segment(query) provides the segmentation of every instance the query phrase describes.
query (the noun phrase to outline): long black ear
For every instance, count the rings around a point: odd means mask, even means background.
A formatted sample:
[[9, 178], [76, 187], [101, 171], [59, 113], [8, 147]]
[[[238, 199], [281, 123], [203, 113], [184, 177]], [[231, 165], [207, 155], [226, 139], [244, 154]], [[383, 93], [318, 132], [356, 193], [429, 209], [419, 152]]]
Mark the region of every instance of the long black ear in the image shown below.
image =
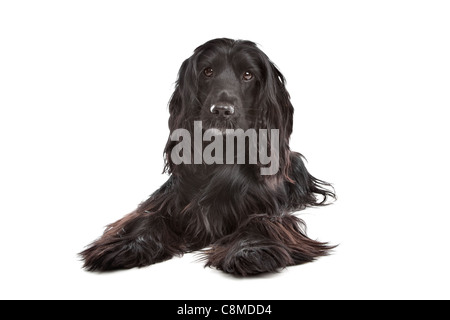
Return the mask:
[[[170, 99], [168, 106], [170, 117], [169, 115], [168, 125], [171, 134], [176, 128], [182, 128], [181, 125], [183, 121], [183, 115], [185, 107], [185, 103], [186, 97], [184, 97], [186, 89], [184, 89], [186, 81], [185, 80], [186, 75], [190, 62], [187, 58], [182, 64], [179, 70], [177, 80], [175, 84], [175, 89]], [[175, 144], [169, 137], [164, 150], [164, 154], [165, 164], [163, 172], [171, 174], [174, 165], [171, 159], [170, 155], [173, 148]]]
[[285, 86], [286, 80], [282, 74], [275, 65], [263, 52], [265, 67], [265, 77], [260, 96], [260, 123], [268, 129], [268, 133], [272, 129], [279, 129], [279, 156], [280, 172], [287, 181], [294, 182], [289, 176], [290, 168], [290, 156], [289, 141], [293, 126], [293, 114], [294, 110], [290, 100], [290, 96]]
[[[199, 104], [198, 97], [197, 64], [197, 58], [201, 50], [201, 46], [194, 51], [192, 56], [183, 62], [179, 70], [177, 80], [175, 84], [175, 89], [170, 99], [168, 108], [170, 114], [168, 122], [170, 133], [179, 128], [184, 128], [192, 131], [193, 121], [192, 116], [194, 108], [198, 108]], [[170, 137], [169, 137], [164, 150], [165, 165], [164, 172], [171, 173], [174, 166], [170, 158], [170, 154], [176, 142], [171, 141]]]
[[178, 128], [182, 128], [183, 119], [182, 115], [185, 111], [187, 102], [190, 98], [192, 89], [187, 87], [189, 83], [189, 79], [185, 79], [189, 77], [189, 72], [192, 68], [191, 57], [183, 62], [179, 70], [177, 80], [175, 84], [175, 90], [170, 99], [169, 104], [169, 111], [170, 115], [168, 124], [169, 126], [170, 132]]
[[270, 119], [272, 119], [283, 134], [282, 136], [289, 140], [293, 127], [293, 117], [294, 109], [291, 103], [289, 94], [286, 88], [286, 82], [285, 78], [276, 66], [269, 60], [267, 60], [267, 68], [269, 69], [268, 76], [269, 81], [266, 84], [266, 92], [269, 105], [275, 107], [267, 110], [269, 114]]

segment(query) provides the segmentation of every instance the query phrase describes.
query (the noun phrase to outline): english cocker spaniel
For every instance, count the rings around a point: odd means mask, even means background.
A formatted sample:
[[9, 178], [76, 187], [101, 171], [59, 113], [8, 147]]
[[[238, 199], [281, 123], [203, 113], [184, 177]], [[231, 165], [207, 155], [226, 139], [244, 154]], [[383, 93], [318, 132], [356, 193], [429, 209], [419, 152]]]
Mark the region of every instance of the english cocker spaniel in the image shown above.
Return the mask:
[[293, 126], [293, 108], [285, 84], [285, 78], [267, 56], [253, 42], [223, 38], [209, 41], [197, 48], [191, 57], [184, 61], [180, 69], [175, 90], [169, 102], [169, 127], [171, 133], [165, 148], [165, 171], [170, 175], [167, 182], [129, 214], [108, 226], [102, 236], [80, 253], [86, 269], [102, 271], [147, 266], [187, 252], [201, 250], [207, 265], [228, 273], [245, 276], [275, 271], [285, 267], [309, 262], [328, 253], [333, 246], [307, 238], [303, 222], [292, 213], [310, 206], [327, 205], [329, 198], [336, 199], [330, 184], [312, 176], [307, 170], [300, 154], [290, 150], [289, 141]]

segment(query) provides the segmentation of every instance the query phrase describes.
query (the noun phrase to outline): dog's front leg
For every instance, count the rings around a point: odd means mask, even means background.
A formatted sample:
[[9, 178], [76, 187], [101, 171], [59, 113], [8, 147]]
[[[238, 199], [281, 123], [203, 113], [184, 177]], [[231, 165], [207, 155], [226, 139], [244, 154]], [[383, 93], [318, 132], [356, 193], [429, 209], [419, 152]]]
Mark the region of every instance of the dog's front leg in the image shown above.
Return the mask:
[[169, 189], [170, 182], [165, 185], [134, 211], [123, 218], [109, 225], [102, 236], [91, 244], [87, 249], [80, 253], [84, 261], [84, 267], [91, 272], [95, 270], [102, 271], [121, 269], [127, 269], [135, 267], [142, 267], [169, 259], [173, 256], [183, 253], [183, 243], [181, 239], [173, 229], [170, 224], [170, 220], [168, 216], [168, 206], [171, 202], [173, 194]]
[[279, 216], [271, 216], [264, 214], [256, 214], [250, 216], [235, 232], [215, 242], [210, 249], [206, 251], [207, 266], [211, 266], [228, 273], [237, 275], [246, 276], [269, 272], [273, 272], [285, 267], [309, 262], [320, 256], [326, 255], [331, 247], [323, 243], [308, 238], [302, 230], [302, 221], [291, 214], [283, 214]]

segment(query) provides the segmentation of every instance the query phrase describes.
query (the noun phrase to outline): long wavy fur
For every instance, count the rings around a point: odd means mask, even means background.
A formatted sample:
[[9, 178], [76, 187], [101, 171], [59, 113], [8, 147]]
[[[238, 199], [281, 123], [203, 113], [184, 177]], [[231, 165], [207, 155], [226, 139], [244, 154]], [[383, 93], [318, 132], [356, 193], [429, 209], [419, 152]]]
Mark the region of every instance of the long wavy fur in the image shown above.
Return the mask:
[[184, 128], [193, 133], [193, 122], [199, 119], [201, 105], [198, 95], [198, 60], [202, 53], [211, 48], [220, 47], [236, 50], [243, 50], [259, 63], [261, 75], [256, 99], [259, 109], [252, 112], [253, 128], [280, 129], [280, 169], [276, 175], [260, 176], [260, 165], [207, 165], [203, 164], [175, 165], [170, 156], [175, 143], [169, 139], [165, 148], [165, 171], [170, 174], [168, 181], [130, 214], [108, 226], [102, 236], [80, 253], [86, 269], [102, 271], [146, 266], [169, 259], [176, 255], [207, 248], [202, 251], [207, 265], [228, 273], [245, 276], [268, 272], [273, 272], [285, 267], [309, 262], [328, 253], [333, 246], [307, 238], [303, 221], [291, 213], [312, 206], [322, 206], [328, 204], [330, 199], [336, 199], [330, 184], [314, 177], [307, 171], [301, 154], [290, 151], [289, 141], [293, 125], [293, 109], [283, 75], [262, 51], [253, 42], [224, 39], [214, 39], [197, 48], [191, 57], [182, 63], [174, 92], [169, 103], [169, 127], [172, 133], [175, 129]]

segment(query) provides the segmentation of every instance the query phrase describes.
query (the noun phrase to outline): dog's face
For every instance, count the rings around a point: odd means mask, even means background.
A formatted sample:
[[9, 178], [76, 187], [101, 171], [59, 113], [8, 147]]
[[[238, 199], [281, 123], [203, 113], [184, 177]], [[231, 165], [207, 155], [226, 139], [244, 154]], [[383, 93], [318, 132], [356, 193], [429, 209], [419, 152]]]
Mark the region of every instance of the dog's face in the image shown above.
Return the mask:
[[283, 76], [265, 54], [259, 49], [255, 43], [248, 41], [227, 39], [223, 38], [209, 41], [195, 49], [193, 55], [184, 61], [180, 69], [175, 91], [169, 105], [170, 116], [169, 125], [171, 131], [181, 128], [192, 129], [193, 121], [202, 121], [204, 128], [214, 128], [224, 131], [225, 129], [272, 128], [280, 129], [288, 137], [292, 130], [292, 117], [293, 109], [284, 84], [285, 80]]
[[254, 126], [254, 121], [256, 117], [258, 106], [256, 105], [257, 95], [260, 86], [261, 68], [259, 61], [255, 60], [252, 55], [241, 46], [230, 47], [218, 46], [212, 46], [203, 51], [199, 56], [197, 60], [198, 88], [198, 96], [200, 104], [200, 118], [206, 128], [215, 128], [220, 130], [241, 128], [245, 130]]
[[[221, 133], [226, 133], [226, 129], [255, 129], [256, 133], [260, 129], [266, 129], [268, 133], [273, 129], [278, 130], [280, 153], [280, 166], [286, 176], [289, 168], [289, 138], [292, 132], [293, 122], [293, 108], [285, 84], [285, 78], [264, 52], [259, 49], [255, 43], [248, 41], [222, 38], [209, 41], [195, 49], [191, 57], [185, 60], [180, 69], [175, 89], [169, 104], [169, 128], [172, 133], [178, 129], [185, 129], [192, 134], [194, 130], [194, 123], [201, 121], [203, 130], [216, 129]], [[176, 145], [169, 136], [164, 153], [166, 158], [166, 170], [171, 173], [174, 166], [170, 157], [172, 149]], [[269, 133], [268, 140], [272, 139]]]

